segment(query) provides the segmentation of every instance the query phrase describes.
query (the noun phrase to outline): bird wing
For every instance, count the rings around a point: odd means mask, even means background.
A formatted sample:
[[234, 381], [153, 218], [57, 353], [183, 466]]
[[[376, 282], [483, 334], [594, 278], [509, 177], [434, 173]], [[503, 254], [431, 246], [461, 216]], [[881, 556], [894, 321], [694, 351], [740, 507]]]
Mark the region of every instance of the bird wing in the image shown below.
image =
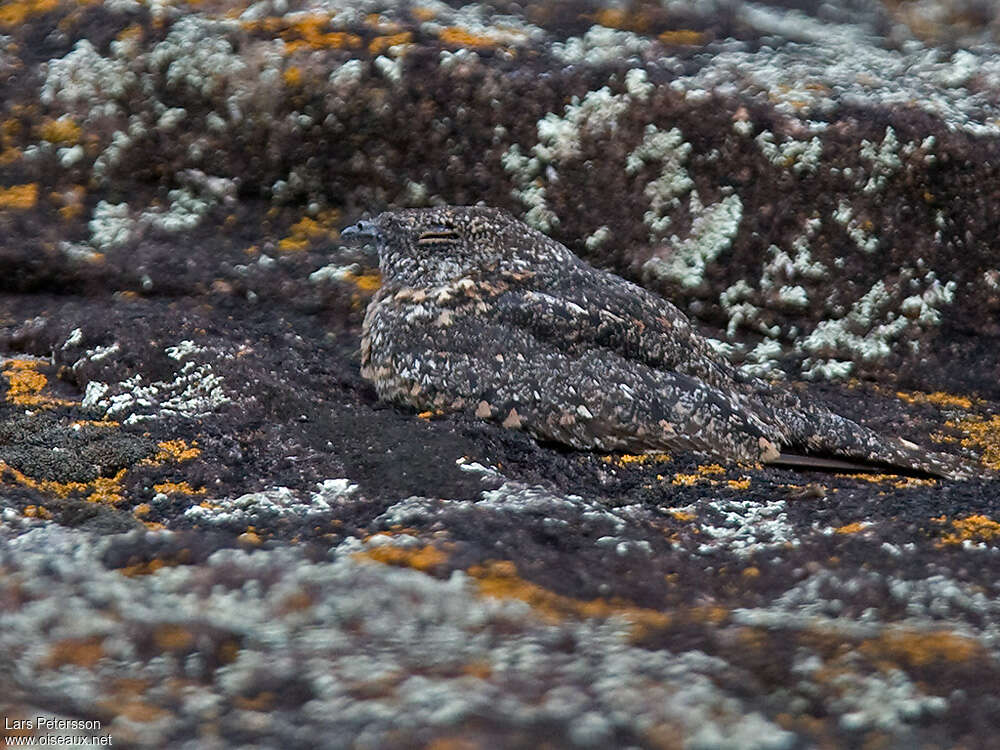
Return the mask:
[[579, 357], [592, 350], [602, 350], [619, 359], [673, 377], [686, 377], [694, 387], [706, 388], [722, 396], [743, 421], [765, 426], [754, 430], [781, 446], [783, 465], [831, 470], [839, 459], [842, 471], [861, 466], [898, 467], [917, 474], [956, 477], [968, 472], [963, 461], [953, 456], [932, 452], [900, 439], [881, 435], [816, 403], [805, 403], [792, 391], [744, 374], [712, 349], [683, 313], [668, 301], [630, 282], [581, 264], [558, 275], [551, 285], [514, 286], [500, 294], [492, 310], [503, 323], [523, 329], [569, 357]]
[[574, 355], [598, 347], [655, 369], [674, 372], [696, 378], [713, 387], [728, 390], [748, 379], [715, 352], [682, 312], [668, 301], [631, 282], [582, 264], [561, 271], [551, 283], [512, 286], [495, 300], [494, 313], [502, 322], [522, 328], [570, 355]]
[[369, 309], [368, 324], [372, 335], [385, 324], [392, 328], [392, 336], [380, 337], [377, 357], [373, 354], [366, 368], [382, 396], [421, 408], [458, 409], [529, 432], [537, 437], [586, 449], [639, 451], [691, 450], [755, 462], [777, 454], [767, 426], [733, 400], [730, 394], [683, 373], [655, 368], [602, 347], [591, 346], [570, 352], [563, 349], [560, 337], [512, 324], [488, 304], [486, 312], [472, 302], [446, 308], [409, 303], [402, 308], [387, 304]]

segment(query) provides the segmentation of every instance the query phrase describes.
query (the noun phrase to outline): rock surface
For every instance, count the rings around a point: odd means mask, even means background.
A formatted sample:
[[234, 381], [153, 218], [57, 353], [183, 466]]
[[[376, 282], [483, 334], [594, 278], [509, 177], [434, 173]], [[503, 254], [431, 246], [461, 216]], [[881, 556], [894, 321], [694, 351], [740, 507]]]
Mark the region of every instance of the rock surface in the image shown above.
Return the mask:
[[[381, 2], [171, 2], [15, 0], [0, 9], [0, 712], [13, 721], [42, 715], [99, 721], [116, 745], [190, 747], [611, 747], [1000, 746], [1000, 480], [1000, 273], [997, 250], [1000, 192], [1000, 74], [996, 10], [977, 2], [747, 2], [412, 4]], [[623, 456], [564, 451], [494, 425], [381, 406], [359, 373], [358, 328], [379, 276], [337, 242], [339, 227], [387, 207], [482, 202], [508, 208], [589, 259], [670, 297], [749, 372], [780, 379], [873, 428], [982, 462], [983, 477], [968, 482], [815, 474], [708, 464], [692, 456]]]

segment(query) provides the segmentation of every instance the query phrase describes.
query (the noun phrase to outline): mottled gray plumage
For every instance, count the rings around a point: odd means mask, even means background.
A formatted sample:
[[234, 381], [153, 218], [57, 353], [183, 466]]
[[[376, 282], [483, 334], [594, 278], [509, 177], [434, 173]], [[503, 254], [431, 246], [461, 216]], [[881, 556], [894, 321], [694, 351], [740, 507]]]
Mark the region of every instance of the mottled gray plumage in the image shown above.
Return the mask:
[[824, 458], [864, 464], [883, 464], [943, 476], [963, 474], [958, 458], [927, 452], [906, 441], [885, 437], [817, 405], [806, 404], [790, 390], [744, 374], [717, 353], [675, 306], [635, 284], [586, 264], [562, 245], [497, 209], [445, 207], [387, 212], [345, 230], [344, 237], [369, 237], [376, 242], [383, 285], [367, 308], [362, 339], [362, 375], [373, 382], [380, 398], [424, 409], [461, 410], [577, 448], [627, 452], [691, 450], [722, 459], [821, 466]]

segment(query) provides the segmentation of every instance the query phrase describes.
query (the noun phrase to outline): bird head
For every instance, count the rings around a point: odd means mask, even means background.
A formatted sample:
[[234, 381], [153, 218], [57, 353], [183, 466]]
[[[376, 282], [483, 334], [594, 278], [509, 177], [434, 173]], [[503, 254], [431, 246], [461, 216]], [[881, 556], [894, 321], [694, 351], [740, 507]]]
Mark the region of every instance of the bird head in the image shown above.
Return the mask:
[[410, 209], [384, 212], [373, 219], [361, 221], [341, 232], [341, 240], [374, 242], [378, 252], [380, 270], [385, 281], [418, 287], [450, 282], [463, 277], [487, 274], [500, 270], [521, 271], [532, 269], [547, 261], [565, 262], [573, 256], [561, 245], [518, 221], [506, 211], [494, 208], [445, 206], [436, 208]]

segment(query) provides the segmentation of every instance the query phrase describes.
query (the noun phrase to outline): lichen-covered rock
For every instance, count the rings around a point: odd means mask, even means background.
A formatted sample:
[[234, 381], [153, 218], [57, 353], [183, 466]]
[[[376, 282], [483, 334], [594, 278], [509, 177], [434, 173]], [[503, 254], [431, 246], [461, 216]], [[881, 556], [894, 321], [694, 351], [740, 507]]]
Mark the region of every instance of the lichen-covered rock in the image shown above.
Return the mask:
[[[262, 206], [236, 197], [265, 199], [280, 227], [302, 207], [322, 238], [343, 216], [383, 207], [483, 201], [508, 207], [595, 260], [620, 267], [676, 299], [698, 318], [726, 331], [720, 338], [764, 372], [823, 379], [900, 371], [916, 385], [926, 385], [924, 361], [934, 362], [939, 386], [958, 370], [948, 343], [982, 339], [980, 310], [1000, 311], [993, 244], [997, 228], [993, 215], [1000, 64], [988, 45], [949, 52], [917, 41], [926, 24], [913, 7], [865, 10], [850, 24], [751, 4], [667, 9], [641, 4], [622, 10], [568, 6], [555, 15], [539, 7], [500, 17], [476, 6], [301, 6], [280, 12], [263, 2], [237, 13], [117, 3], [84, 9], [54, 8], [10, 29], [7, 58], [25, 68], [10, 98], [3, 156], [20, 188], [39, 183], [46, 189], [20, 219], [39, 235], [22, 253], [52, 255], [45, 267], [126, 257], [123, 283], [153, 288], [164, 283], [133, 254], [153, 237], [173, 240], [221, 222], [223, 245], [245, 238], [248, 224], [260, 227]], [[57, 21], [46, 65], [13, 52]], [[287, 250], [310, 238], [292, 234], [280, 248]]]
[[368, 259], [337, 242], [342, 226], [383, 209], [480, 202], [506, 208], [587, 259], [666, 295], [749, 374], [790, 380], [788, 387], [884, 434], [903, 434], [1000, 469], [1000, 267], [997, 262], [1000, 77], [996, 9], [973, 0], [797, 2], [694, 1], [454, 4], [306, 0], [173, 2], [14, 0], [0, 6], [0, 713], [98, 721], [115, 742], [141, 746], [538, 746], [712, 746], [991, 745], [997, 722], [1000, 514], [996, 479], [957, 483], [897, 477], [800, 474], [754, 466], [702, 464], [690, 454], [635, 456], [566, 451], [476, 419], [382, 407], [359, 372], [361, 315], [380, 282]]

